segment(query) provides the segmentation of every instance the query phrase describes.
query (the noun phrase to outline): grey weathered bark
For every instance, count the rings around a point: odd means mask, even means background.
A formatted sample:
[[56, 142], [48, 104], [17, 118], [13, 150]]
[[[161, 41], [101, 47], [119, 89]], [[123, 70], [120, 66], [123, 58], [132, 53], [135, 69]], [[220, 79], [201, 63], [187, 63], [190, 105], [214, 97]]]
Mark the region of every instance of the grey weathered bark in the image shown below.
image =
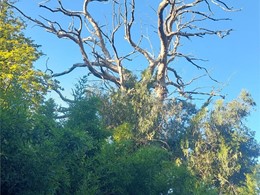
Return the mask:
[[[157, 14], [157, 33], [159, 41], [159, 53], [157, 55], [151, 55], [148, 50], [142, 47], [142, 35], [137, 43], [132, 36], [134, 32], [133, 27], [135, 25], [136, 9], [136, 4], [135, 0], [110, 0], [113, 11], [111, 29], [106, 33], [92, 14], [88, 11], [89, 5], [96, 0], [83, 0], [82, 11], [71, 11], [63, 6], [62, 0], [57, 0], [59, 7], [55, 8], [48, 7], [46, 4], [40, 4], [40, 7], [49, 10], [52, 14], [61, 13], [68, 17], [74, 18], [78, 18], [78, 26], [74, 26], [74, 23], [65, 30], [58, 21], [41, 17], [42, 20], [32, 18], [18, 8], [13, 6], [16, 9], [25, 17], [44, 29], [60, 38], [64, 38], [69, 39], [78, 45], [83, 59], [83, 63], [76, 63], [68, 70], [58, 73], [54, 73], [51, 77], [57, 77], [68, 73], [79, 67], [87, 67], [92, 74], [99, 78], [113, 83], [117, 86], [124, 90], [128, 87], [127, 82], [129, 75], [134, 70], [127, 70], [123, 61], [132, 59], [133, 54], [139, 53], [146, 59], [148, 65], [144, 71], [148, 72], [149, 77], [143, 77], [137, 82], [152, 82], [152, 87], [160, 100], [164, 100], [167, 96], [169, 86], [173, 86], [181, 95], [198, 94], [204, 95], [205, 94], [210, 95], [215, 94], [198, 91], [187, 91], [185, 88], [200, 77], [192, 78], [189, 82], [185, 82], [174, 66], [173, 62], [177, 58], [182, 58], [196, 68], [204, 70], [206, 75], [211, 79], [215, 81], [209, 74], [207, 69], [195, 63], [196, 58], [180, 52], [179, 48], [182, 38], [203, 37], [207, 35], [215, 35], [222, 38], [229, 34], [232, 29], [224, 30], [213, 30], [198, 26], [199, 22], [210, 21], [214, 22], [224, 20], [229, 20], [229, 18], [213, 18], [212, 6], [216, 6], [225, 11], [235, 11], [226, 4], [224, 0], [192, 0], [188, 2], [183, 0], [164, 0], [158, 1]], [[132, 48], [130, 52], [120, 55], [124, 49], [119, 47], [114, 40], [119, 39], [126, 40]], [[118, 32], [124, 30], [125, 37], [119, 37]], [[137, 4], [143, 7], [147, 10], [146, 4]], [[102, 2], [107, 0], [97, 1], [102, 7]], [[91, 50], [91, 55], [86, 49]]]

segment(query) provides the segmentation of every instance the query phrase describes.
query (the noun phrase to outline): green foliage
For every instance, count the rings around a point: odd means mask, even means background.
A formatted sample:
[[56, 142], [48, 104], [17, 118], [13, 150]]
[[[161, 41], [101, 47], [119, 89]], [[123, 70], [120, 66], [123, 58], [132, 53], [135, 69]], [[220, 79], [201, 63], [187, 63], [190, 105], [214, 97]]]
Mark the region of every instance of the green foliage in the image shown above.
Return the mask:
[[33, 44], [31, 40], [27, 39], [22, 33], [24, 26], [22, 22], [14, 16], [5, 3], [1, 3], [0, 24], [0, 77], [1, 81], [0, 88], [0, 108], [1, 140], [1, 194], [21, 194], [25, 193], [30, 194], [41, 186], [46, 187], [47, 180], [43, 181], [41, 185], [39, 181], [42, 175], [48, 169], [44, 170], [44, 165], [38, 157], [40, 150], [33, 145], [34, 140], [31, 139], [33, 135], [34, 114], [42, 101], [46, 90], [39, 81], [42, 76], [42, 73], [33, 69], [32, 64], [41, 54], [37, 50], [37, 46]]
[[74, 99], [64, 113], [65, 120], [59, 121], [58, 107], [53, 99], [45, 101], [43, 97], [47, 89], [40, 83], [44, 76], [40, 71], [34, 70], [32, 64], [41, 54], [31, 40], [27, 39], [22, 33], [23, 23], [15, 17], [5, 4], [1, 4], [0, 25], [0, 52], [1, 82], [0, 87], [1, 161], [1, 194], [174, 194], [179, 195], [188, 194], [200, 195], [207, 194], [259, 194], [259, 166], [256, 161], [260, 154], [260, 147], [254, 138], [254, 134], [244, 123], [255, 103], [248, 92], [243, 91], [238, 99], [226, 103], [222, 100], [217, 100], [213, 107], [204, 107], [198, 110], [192, 102], [181, 100], [158, 101], [151, 89], [154, 84], [149, 71], [143, 73], [143, 84], [137, 84], [134, 76], [129, 73], [125, 81], [125, 90], [108, 94], [101, 93], [97, 95], [87, 90], [87, 77], [80, 79], [73, 92]]
[[[56, 120], [57, 114], [57, 107], [55, 103], [52, 99], [45, 101], [41, 100], [42, 103], [32, 107], [33, 102], [24, 97], [24, 89], [18, 88], [19, 90], [14, 91], [15, 95], [6, 100], [7, 96], [1, 97], [4, 102], [10, 102], [9, 106], [1, 106], [1, 115], [0, 119], [1, 127], [1, 194], [75, 194], [81, 187], [85, 177], [89, 175], [88, 171], [88, 167], [92, 162], [91, 157], [95, 155], [99, 150], [104, 135], [97, 112], [98, 108], [98, 103], [97, 99], [91, 98], [82, 99], [77, 101], [68, 108], [68, 119], [64, 122], [60, 123]], [[83, 107], [86, 112], [81, 112]]]
[[[238, 188], [238, 193], [241, 194], [247, 194], [258, 195], [260, 193], [259, 184], [259, 178], [257, 178], [257, 174], [255, 169], [254, 172], [250, 174], [246, 174], [245, 177], [246, 177], [245, 181], [242, 186]], [[259, 170], [258, 171], [259, 173]]]
[[[163, 149], [159, 148], [160, 147], [146, 146], [148, 147], [143, 147], [138, 150], [133, 154], [132, 161], [134, 169], [132, 172], [133, 172], [134, 176], [134, 180], [133, 180], [129, 189], [130, 194], [158, 194], [161, 192], [158, 183], [156, 179], [157, 174], [161, 174], [159, 172], [164, 171], [162, 170], [163, 166], [162, 167], [163, 163], [171, 161], [170, 160], [170, 154]], [[165, 186], [164, 190], [168, 190], [168, 186]]]
[[[255, 186], [256, 180], [250, 176], [256, 164], [260, 149], [259, 145], [254, 138], [254, 133], [244, 125], [245, 118], [249, 115], [251, 109], [255, 104], [248, 92], [242, 91], [239, 98], [226, 104], [221, 100], [216, 101], [214, 108], [209, 111], [209, 107], [203, 107], [197, 110], [193, 104], [182, 100], [173, 100], [160, 105], [153, 101], [153, 96], [145, 86], [135, 86], [135, 88], [124, 93], [117, 93], [113, 94], [107, 103], [105, 111], [102, 114], [108, 123], [104, 123], [113, 126], [113, 138], [116, 142], [124, 140], [132, 140], [138, 143], [138, 147], [142, 147], [151, 144], [157, 147], [164, 147], [171, 151], [172, 157], [176, 164], [183, 167], [188, 166], [192, 173], [196, 175], [197, 179], [191, 182], [198, 184], [198, 192], [201, 186], [202, 191], [196, 194], [208, 194], [205, 189], [212, 189], [211, 193], [235, 194], [242, 190], [249, 190], [242, 186]], [[251, 187], [255, 193], [257, 187]], [[206, 184], [203, 187], [202, 183]]]
[[87, 98], [80, 100], [76, 101], [76, 102], [71, 104], [69, 108], [68, 114], [69, 118], [66, 124], [68, 128], [76, 128], [84, 130], [93, 137], [97, 139], [97, 140], [103, 137], [101, 124], [100, 126], [99, 121], [98, 113], [100, 102], [98, 98], [92, 97], [94, 98]]
[[230, 102], [225, 105], [222, 101], [217, 101], [213, 110], [209, 112], [200, 112], [193, 118], [191, 128], [192, 134], [189, 139], [189, 145], [187, 148], [190, 152], [186, 153], [189, 165], [204, 181], [209, 182], [213, 185], [218, 188], [220, 193], [227, 194], [237, 194], [239, 188], [249, 182], [252, 183], [250, 175], [257, 162], [257, 158], [260, 153], [260, 147], [254, 138], [253, 132], [248, 129], [243, 122], [250, 112], [251, 107], [255, 105], [252, 99], [248, 93], [243, 91], [238, 99]]
[[27, 99], [31, 101], [37, 105], [42, 98], [46, 91], [46, 89], [41, 82], [44, 76], [43, 72], [39, 71], [33, 69], [33, 62], [37, 60], [41, 56], [41, 52], [37, 51], [39, 46], [33, 44], [33, 41], [25, 37], [22, 31], [25, 27], [24, 22], [14, 16], [14, 13], [12, 12], [4, 1], [1, 3], [0, 24], [0, 78], [1, 82], [0, 87], [0, 96], [2, 97], [0, 102], [1, 106], [9, 107], [9, 106], [14, 105], [10, 102], [6, 101], [10, 99], [14, 96], [17, 95], [15, 91], [19, 90], [23, 92], [23, 98]]
[[217, 190], [213, 188], [209, 185], [204, 183], [191, 174], [187, 167], [182, 165], [181, 166], [177, 166], [177, 165], [171, 162], [163, 163], [163, 167], [161, 171], [156, 177], [157, 182], [156, 183], [155, 189], [159, 189], [157, 190], [164, 193], [163, 194], [177, 194], [181, 195], [185, 194], [204, 195], [218, 195]]
[[[95, 176], [89, 181], [100, 187], [95, 188], [95, 194], [166, 194], [171, 191], [174, 194], [216, 194], [215, 191], [203, 185], [183, 166], [178, 166], [172, 162], [170, 153], [160, 147], [152, 146], [148, 146], [137, 148], [133, 141], [127, 141], [117, 142], [110, 144], [105, 144], [102, 148], [101, 152], [97, 157], [93, 175]], [[93, 182], [93, 178], [95, 178], [97, 182]]]
[[[79, 120], [83, 119], [79, 117], [78, 126], [72, 126], [72, 121], [76, 123], [74, 116], [78, 116], [79, 110], [75, 110], [77, 103], [71, 109], [72, 111], [66, 123], [61, 126], [55, 119], [53, 112], [56, 106], [53, 104], [53, 100], [49, 100], [38, 109], [34, 114], [29, 117], [26, 114], [26, 110], [18, 110], [14, 109], [16, 115], [5, 110], [1, 115], [1, 187], [2, 193], [11, 194], [75, 194], [79, 189], [88, 173], [87, 165], [92, 162], [91, 158], [98, 150], [102, 133], [97, 133], [101, 131], [99, 124], [93, 124], [98, 122], [95, 112], [86, 114], [84, 122]], [[90, 100], [85, 102], [91, 110], [94, 103]], [[90, 123], [92, 125], [84, 126], [80, 122]], [[80, 101], [78, 105], [84, 105]]]
[[158, 130], [161, 115], [160, 114], [162, 110], [163, 106], [147, 88], [147, 86], [143, 86], [135, 86], [135, 88], [130, 89], [123, 92], [119, 91], [113, 93], [109, 96], [107, 98], [103, 98], [101, 114], [104, 120], [104, 124], [112, 129], [120, 126], [124, 124], [129, 124], [132, 129], [132, 138], [141, 142], [147, 142], [147, 140], [151, 140], [155, 137]]
[[113, 132], [113, 137], [115, 141], [120, 142], [118, 141], [128, 140], [133, 138], [132, 128], [130, 124], [126, 123], [123, 124], [115, 128]]
[[[252, 132], [241, 123], [250, 111], [250, 107], [255, 105], [248, 94], [242, 93], [242, 97], [227, 104], [217, 101], [213, 110], [202, 109], [198, 112], [191, 103], [173, 101], [164, 106], [165, 110], [156, 117], [160, 124], [164, 124], [161, 129], [166, 138], [160, 133], [152, 140], [146, 139], [130, 119], [133, 115], [123, 118], [119, 114], [117, 119], [119, 125], [111, 129], [111, 140], [107, 139], [109, 135], [103, 128], [104, 122], [102, 113], [103, 105], [98, 97], [88, 96], [80, 83], [74, 92], [77, 96], [74, 103], [70, 103], [65, 114], [67, 118], [61, 123], [56, 120], [57, 114], [57, 107], [53, 99], [43, 102], [32, 114], [29, 102], [22, 98], [14, 100], [21, 105], [10, 109], [2, 108], [1, 123], [1, 162], [3, 171], [1, 171], [1, 192], [6, 194], [172, 194], [193, 194], [197, 195], [220, 194], [258, 194], [256, 159], [259, 155], [259, 146], [253, 138]], [[118, 100], [125, 112], [128, 108], [135, 113], [142, 113], [137, 108], [126, 102]], [[168, 145], [167, 150], [155, 141], [155, 138]], [[144, 109], [148, 116], [149, 107]], [[230, 116], [229, 121], [223, 116]], [[106, 109], [116, 109], [113, 106]], [[116, 116], [111, 114], [111, 118]], [[124, 114], [121, 110], [117, 111]]]
[[[41, 135], [35, 135], [35, 130], [36, 126], [40, 127], [44, 127], [44, 131], [46, 130], [43, 122], [48, 120], [42, 116], [41, 121], [36, 119], [39, 117], [34, 117], [26, 104], [22, 107], [16, 107], [12, 109], [7, 109], [2, 107], [1, 114], [1, 187], [1, 193], [6, 194], [34, 194], [34, 192], [39, 192], [39, 194], [43, 194], [45, 192], [49, 194], [48, 190], [53, 190], [53, 180], [55, 180], [56, 175], [51, 175], [51, 169], [55, 170], [57, 167], [49, 160], [54, 159], [55, 155], [52, 150], [52, 145], [46, 146], [44, 143], [45, 134], [41, 133]], [[23, 98], [20, 103], [22, 105]], [[37, 131], [41, 132], [38, 128]], [[51, 118], [47, 119], [51, 121]]]

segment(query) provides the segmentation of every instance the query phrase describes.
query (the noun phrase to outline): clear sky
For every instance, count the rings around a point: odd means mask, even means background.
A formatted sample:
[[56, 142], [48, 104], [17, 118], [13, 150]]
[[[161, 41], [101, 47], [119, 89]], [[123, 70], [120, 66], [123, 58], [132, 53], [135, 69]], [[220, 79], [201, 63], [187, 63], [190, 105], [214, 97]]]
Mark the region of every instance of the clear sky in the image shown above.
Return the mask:
[[[212, 28], [230, 28], [234, 29], [230, 36], [221, 39], [213, 37], [209, 37], [205, 39], [194, 39], [184, 42], [184, 50], [200, 58], [209, 60], [203, 65], [210, 70], [213, 77], [226, 84], [222, 92], [223, 94], [227, 94], [226, 100], [229, 101], [237, 97], [242, 89], [248, 90], [252, 95], [257, 104], [257, 110], [252, 112], [251, 116], [248, 119], [248, 125], [252, 130], [256, 131], [256, 138], [260, 142], [260, 0], [237, 0], [233, 2], [230, 1], [234, 7], [243, 9], [238, 12], [227, 13], [221, 12], [216, 13], [217, 16], [230, 17], [232, 21], [210, 24], [208, 26]], [[82, 62], [82, 58], [76, 45], [67, 40], [61, 40], [28, 22], [28, 27], [25, 33], [34, 40], [37, 44], [42, 45], [41, 49], [47, 55], [39, 60], [36, 64], [36, 68], [44, 69], [48, 57], [48, 66], [55, 71], [60, 72], [75, 63]], [[29, 15], [39, 19], [38, 15], [43, 15], [48, 18], [59, 21], [64, 20], [63, 16], [54, 16], [37, 7], [38, 0], [21, 0], [16, 5]], [[157, 8], [159, 0], [150, 1], [148, 0], [143, 0], [143, 7], [138, 11], [143, 13], [144, 20], [156, 24], [151, 7]], [[95, 14], [99, 14], [104, 20], [104, 25], [109, 18], [109, 3], [92, 2], [93, 4], [90, 11]], [[71, 74], [60, 79], [64, 87], [69, 88], [78, 81], [76, 79], [88, 72], [84, 69], [80, 69]], [[81, 9], [81, 1], [64, 0], [67, 9]], [[152, 28], [145, 28], [145, 23], [142, 31], [152, 36]], [[185, 69], [181, 73], [188, 75], [195, 69]], [[155, 42], [154, 49], [156, 51], [156, 40]]]

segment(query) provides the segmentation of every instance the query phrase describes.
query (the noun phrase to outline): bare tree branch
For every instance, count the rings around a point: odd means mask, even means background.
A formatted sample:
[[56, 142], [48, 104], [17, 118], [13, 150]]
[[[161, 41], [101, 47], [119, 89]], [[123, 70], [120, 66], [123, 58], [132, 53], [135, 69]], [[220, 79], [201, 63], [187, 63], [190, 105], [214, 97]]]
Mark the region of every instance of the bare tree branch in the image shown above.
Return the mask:
[[[133, 55], [140, 53], [148, 67], [144, 68], [143, 72], [147, 72], [138, 82], [145, 84], [151, 83], [150, 87], [155, 91], [159, 98], [163, 101], [168, 94], [168, 87], [173, 86], [180, 94], [205, 95], [210, 95], [210, 93], [186, 90], [191, 84], [203, 76], [191, 78], [189, 82], [184, 81], [181, 74], [175, 66], [174, 61], [178, 58], [183, 58], [192, 66], [204, 71], [211, 81], [219, 82], [209, 74], [208, 69], [199, 64], [202, 60], [188, 55], [181, 51], [181, 46], [183, 38], [189, 39], [214, 35], [223, 38], [231, 33], [232, 29], [223, 30], [204, 27], [205, 21], [216, 22], [227, 21], [231, 19], [225, 17], [221, 18], [214, 18], [213, 6], [217, 7], [221, 10], [230, 12], [235, 10], [225, 2], [221, 0], [192, 0], [188, 2], [181, 0], [161, 0], [158, 5], [157, 9], [152, 7], [157, 18], [156, 35], [160, 45], [154, 45], [149, 36], [145, 36], [140, 33], [139, 38], [135, 36], [136, 31], [135, 27], [140, 28], [137, 18], [141, 14], [136, 12], [137, 6], [143, 6], [143, 4], [134, 0], [84, 0], [82, 4], [82, 10], [78, 11], [72, 11], [68, 9], [63, 5], [62, 0], [57, 0], [58, 6], [54, 8], [47, 6], [46, 2], [41, 3], [39, 6], [53, 14], [63, 14], [66, 18], [71, 20], [67, 28], [65, 28], [60, 21], [40, 16], [40, 20], [30, 17], [17, 7], [10, 5], [26, 18], [47, 31], [55, 35], [59, 38], [64, 38], [73, 41], [78, 47], [82, 56], [83, 62], [74, 64], [69, 68], [59, 73], [53, 73], [51, 76], [55, 78], [73, 72], [76, 68], [83, 67], [88, 68], [89, 72], [99, 79], [110, 82], [122, 89], [127, 89], [127, 80], [129, 76], [129, 72], [135, 74], [134, 70], [130, 70], [126, 69], [126, 61], [134, 65], [140, 62], [134, 61]], [[111, 17], [112, 24], [107, 24], [107, 29], [101, 24], [97, 16], [89, 11], [89, 4], [94, 2], [99, 4], [101, 8], [104, 2], [111, 3], [112, 12]], [[144, 38], [148, 40], [151, 49], [158, 47], [158, 52], [153, 54], [145, 48]], [[129, 48], [125, 51], [119, 43], [121, 40], [128, 44]], [[124, 36], [121, 35], [124, 31]], [[151, 24], [150, 27], [155, 25]]]
[[57, 77], [67, 74], [71, 72], [75, 69], [79, 67], [86, 67], [87, 65], [83, 63], [78, 63], [76, 64], [75, 64], [67, 70], [63, 72], [59, 73], [52, 74], [52, 77]]

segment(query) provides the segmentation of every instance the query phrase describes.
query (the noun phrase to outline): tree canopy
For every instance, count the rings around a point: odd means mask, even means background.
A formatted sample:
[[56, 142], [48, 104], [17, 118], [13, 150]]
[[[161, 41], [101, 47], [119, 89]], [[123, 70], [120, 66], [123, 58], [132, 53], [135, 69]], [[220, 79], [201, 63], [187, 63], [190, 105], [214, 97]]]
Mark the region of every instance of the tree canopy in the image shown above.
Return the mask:
[[[33, 63], [40, 57], [41, 53], [38, 49], [38, 46], [33, 43], [33, 41], [25, 37], [22, 31], [25, 27], [24, 22], [20, 18], [14, 17], [13, 12], [8, 8], [6, 4], [1, 3], [0, 24], [0, 60], [1, 82], [0, 86], [1, 90], [1, 97], [6, 95], [11, 96], [16, 94], [13, 92], [19, 89], [24, 91], [23, 98], [29, 99], [34, 102], [37, 103], [46, 90], [38, 81], [43, 80], [44, 73], [33, 68]], [[7, 102], [1, 102], [1, 106], [6, 106]], [[7, 96], [5, 100], [9, 99]]]

